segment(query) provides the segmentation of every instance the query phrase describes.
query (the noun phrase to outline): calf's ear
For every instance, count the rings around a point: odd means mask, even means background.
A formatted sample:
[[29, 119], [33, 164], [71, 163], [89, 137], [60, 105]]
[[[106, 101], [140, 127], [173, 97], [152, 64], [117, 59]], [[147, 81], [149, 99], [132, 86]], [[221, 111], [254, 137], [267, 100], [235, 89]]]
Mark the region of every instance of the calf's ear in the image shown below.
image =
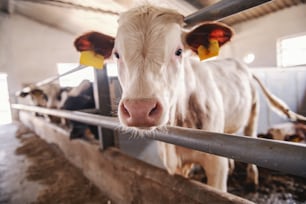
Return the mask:
[[32, 89], [29, 94], [33, 97], [37, 97], [42, 96], [47, 100], [47, 97], [43, 90], [36, 88], [37, 89]]
[[77, 50], [81, 52], [84, 51], [92, 51], [96, 53], [97, 54], [104, 56], [104, 58], [108, 58], [111, 56], [113, 47], [114, 45], [114, 38], [110, 36], [97, 32], [90, 32], [84, 34], [80, 36], [74, 41], [74, 45]]
[[28, 93], [30, 92], [21, 91], [19, 92], [17, 92], [16, 95], [21, 97], [25, 97], [30, 94]]
[[188, 47], [194, 52], [200, 55], [201, 48], [206, 49], [207, 52], [214, 51], [216, 46], [219, 48], [220, 47], [230, 40], [233, 35], [233, 30], [228, 26], [222, 23], [218, 22], [205, 22], [195, 28], [189, 32], [184, 35], [184, 41], [187, 46]]

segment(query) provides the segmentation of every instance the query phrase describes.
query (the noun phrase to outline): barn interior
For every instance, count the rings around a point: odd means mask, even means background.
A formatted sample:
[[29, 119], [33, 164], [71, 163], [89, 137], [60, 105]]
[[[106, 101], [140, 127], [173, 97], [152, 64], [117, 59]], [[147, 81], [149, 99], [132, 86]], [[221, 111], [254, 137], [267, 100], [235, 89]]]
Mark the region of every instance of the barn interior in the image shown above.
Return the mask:
[[[37, 200], [47, 184], [38, 180], [30, 180], [27, 172], [33, 162], [28, 155], [17, 154], [17, 149], [34, 135], [38, 135], [50, 144], [61, 142], [50, 149], [64, 155], [74, 155], [71, 163], [82, 163], [73, 150], [91, 158], [99, 156], [97, 152], [91, 153], [90, 149], [99, 148], [99, 142], [89, 145], [87, 141], [69, 140], [67, 130], [30, 114], [11, 107], [12, 104], [30, 104], [30, 97], [20, 98], [16, 94], [27, 86], [64, 73], [78, 66], [80, 55], [72, 45], [76, 37], [88, 31], [98, 31], [114, 37], [117, 31], [117, 20], [120, 13], [143, 3], [142, 1], [126, 0], [93, 0], [89, 1], [75, 0], [0, 0], [0, 7], [0, 128], [1, 145], [0, 152], [0, 203], [47, 203], [47, 200]], [[291, 109], [301, 115], [306, 116], [306, 0], [272, 0], [254, 7], [217, 20], [232, 27], [235, 33], [231, 41], [222, 48], [216, 59], [234, 58], [248, 65], [252, 72], [257, 75], [270, 91], [285, 102]], [[121, 148], [108, 150], [100, 159], [94, 159], [91, 164], [85, 162], [87, 166], [93, 165], [91, 171], [85, 168], [80, 172], [90, 180], [80, 184], [79, 190], [82, 186], [91, 186], [83, 200], [68, 198], [58, 201], [64, 203], [120, 203], [124, 200], [128, 203], [151, 203], [154, 197], [144, 189], [135, 188], [136, 185], [150, 186], [148, 181], [143, 181], [126, 169], [124, 165], [137, 165], [133, 170], [147, 175], [142, 177], [152, 179], [152, 182], [157, 182], [158, 178], [163, 178], [169, 189], [172, 182], [177, 190], [183, 183], [185, 192], [163, 190], [171, 196], [159, 203], [172, 203], [176, 192], [202, 199], [199, 188], [179, 177], [168, 178], [158, 155], [156, 141], [117, 134], [115, 143]], [[229, 194], [225, 196], [205, 187], [205, 192], [214, 195], [206, 199], [223, 202], [244, 203], [249, 201], [257, 203], [306, 203], [306, 198], [303, 194], [306, 190], [306, 177], [291, 177], [284, 173], [273, 172], [262, 188], [250, 192], [245, 189], [243, 184], [237, 188], [236, 177], [228, 178], [232, 185], [229, 189]], [[174, 9], [187, 17], [197, 11], [227, 1], [217, 0], [177, 0], [149, 1], [148, 2]], [[270, 110], [269, 106], [261, 94], [258, 133], [263, 135], [276, 125], [288, 123], [289, 121]], [[105, 81], [109, 87], [110, 109], [106, 115], [116, 117], [116, 111], [121, 92], [114, 63], [108, 63]], [[77, 86], [85, 79], [95, 82], [97, 74], [95, 68], [89, 67], [57, 79], [61, 86]], [[111, 185], [120, 196], [116, 197], [108, 190], [102, 191], [101, 186]], [[100, 163], [109, 160], [110, 164], [115, 158], [117, 162], [99, 173], [99, 168], [106, 166]], [[117, 175], [106, 178], [102, 173], [108, 174], [113, 171], [118, 171]], [[138, 194], [127, 192], [127, 188], [139, 190]], [[153, 192], [163, 191], [156, 183]], [[301, 143], [305, 143], [306, 129], [304, 129]], [[92, 177], [103, 178], [102, 181], [92, 181]], [[182, 203], [191, 198], [187, 196], [177, 203]], [[50, 189], [49, 195], [57, 196], [59, 191], [52, 194]], [[16, 134], [22, 134], [22, 139], [16, 138]], [[77, 196], [67, 190], [66, 194]], [[95, 189], [90, 185], [98, 186], [99, 190]], [[97, 191], [101, 191], [103, 195], [98, 195]], [[129, 158], [138, 159], [130, 162]], [[77, 165], [77, 170], [84, 168]], [[125, 177], [133, 177], [131, 181]], [[116, 181], [117, 176], [122, 182]], [[259, 170], [265, 173], [267, 169]], [[149, 200], [143, 200], [145, 195]], [[305, 163], [305, 158], [300, 161]], [[304, 144], [299, 144], [305, 148]]]

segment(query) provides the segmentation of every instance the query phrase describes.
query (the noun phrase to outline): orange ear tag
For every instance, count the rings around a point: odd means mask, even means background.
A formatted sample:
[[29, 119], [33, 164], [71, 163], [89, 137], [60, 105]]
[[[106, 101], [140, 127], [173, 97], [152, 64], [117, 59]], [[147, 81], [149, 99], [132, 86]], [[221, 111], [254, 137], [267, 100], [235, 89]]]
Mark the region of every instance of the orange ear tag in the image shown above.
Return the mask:
[[219, 44], [217, 40], [213, 39], [209, 40], [210, 43], [208, 48], [207, 50], [204, 46], [200, 45], [197, 50], [198, 51], [198, 55], [201, 61], [205, 59], [212, 58], [210, 57], [218, 56], [219, 52]]
[[102, 69], [104, 64], [104, 57], [101, 55], [94, 53], [96, 52], [90, 51], [82, 51], [80, 57], [80, 64], [88, 66], [91, 66], [97, 69]]

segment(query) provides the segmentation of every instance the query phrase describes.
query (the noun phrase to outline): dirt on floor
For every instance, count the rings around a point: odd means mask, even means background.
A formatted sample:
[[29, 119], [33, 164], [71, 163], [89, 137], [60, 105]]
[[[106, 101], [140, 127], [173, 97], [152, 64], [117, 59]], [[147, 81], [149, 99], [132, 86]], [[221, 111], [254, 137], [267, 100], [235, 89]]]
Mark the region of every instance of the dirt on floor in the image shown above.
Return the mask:
[[229, 176], [228, 185], [228, 191], [233, 194], [247, 199], [260, 204], [280, 204], [284, 203], [289, 204], [302, 204], [306, 203], [306, 178], [288, 175], [282, 173], [259, 167], [259, 184], [256, 190], [247, 188], [245, 184], [246, 173], [245, 172], [246, 168], [246, 164], [236, 162], [236, 166], [233, 175]]
[[[306, 204], [306, 178], [289, 175], [275, 171], [264, 168], [258, 167], [259, 175], [259, 186], [248, 185], [246, 181], [246, 174], [247, 164], [239, 162], [235, 162], [235, 167], [234, 171], [228, 178], [228, 192], [259, 204]], [[206, 178], [204, 170], [200, 166], [196, 166], [194, 170], [192, 171], [191, 178], [205, 183], [207, 178]]]
[[114, 203], [105, 195], [85, 177], [83, 176], [82, 172], [67, 161], [61, 151], [56, 145], [47, 143], [35, 134], [27, 134], [31, 131], [24, 127], [20, 127], [15, 136], [22, 141], [22, 146], [16, 149], [16, 154], [27, 156], [30, 160], [31, 164], [27, 170], [26, 175], [28, 180], [38, 182], [46, 187], [39, 193], [37, 200], [33, 204], [46, 204], [50, 203], [73, 204], [84, 204], [88, 203], [93, 204], [109, 204]]

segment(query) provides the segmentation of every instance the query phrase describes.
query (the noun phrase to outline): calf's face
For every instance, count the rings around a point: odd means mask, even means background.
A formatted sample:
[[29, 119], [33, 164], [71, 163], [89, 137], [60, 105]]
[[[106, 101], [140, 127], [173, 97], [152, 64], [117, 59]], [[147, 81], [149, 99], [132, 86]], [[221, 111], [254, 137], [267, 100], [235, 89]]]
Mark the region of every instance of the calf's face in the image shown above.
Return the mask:
[[113, 51], [116, 62], [117, 60], [119, 78], [122, 88], [122, 98], [119, 105], [118, 113], [121, 123], [128, 126], [143, 128], [147, 129], [164, 125], [168, 122], [170, 107], [174, 106], [176, 99], [178, 84], [184, 75], [183, 64], [183, 44], [181, 40], [181, 25], [183, 17], [175, 13], [159, 13], [157, 12], [153, 14], [145, 12], [135, 16], [130, 16], [134, 14], [130, 13], [122, 15], [119, 21], [119, 27]]
[[[130, 10], [120, 16], [118, 30], [112, 53], [117, 63], [118, 69], [119, 80], [122, 87], [122, 97], [119, 104], [118, 113], [120, 121], [124, 126], [141, 128], [142, 129], [153, 129], [167, 124], [171, 113], [174, 109], [177, 102], [180, 89], [184, 82], [184, 50], [190, 48], [195, 51], [199, 45], [208, 46], [208, 41], [213, 30], [218, 30], [222, 31], [222, 35], [225, 39], [220, 39], [221, 45], [228, 41], [232, 34], [230, 29], [220, 24], [210, 23], [201, 26], [188, 33], [184, 33], [182, 28], [183, 22], [183, 16], [171, 10], [161, 8], [149, 7], [144, 6]], [[109, 37], [102, 34], [92, 33], [88, 33], [75, 40], [75, 46], [79, 51], [88, 50], [95, 50], [101, 46], [105, 46], [111, 42]], [[107, 39], [107, 43], [100, 43], [90, 40], [93, 35], [98, 35], [102, 38]]]
[[19, 93], [19, 96], [24, 97], [30, 94], [33, 105], [34, 105], [42, 107], [51, 108], [58, 108], [58, 105], [60, 101], [60, 97], [59, 96], [61, 88], [60, 87], [58, 84], [49, 84], [42, 88], [35, 87], [30, 90], [25, 92], [23, 91]]

